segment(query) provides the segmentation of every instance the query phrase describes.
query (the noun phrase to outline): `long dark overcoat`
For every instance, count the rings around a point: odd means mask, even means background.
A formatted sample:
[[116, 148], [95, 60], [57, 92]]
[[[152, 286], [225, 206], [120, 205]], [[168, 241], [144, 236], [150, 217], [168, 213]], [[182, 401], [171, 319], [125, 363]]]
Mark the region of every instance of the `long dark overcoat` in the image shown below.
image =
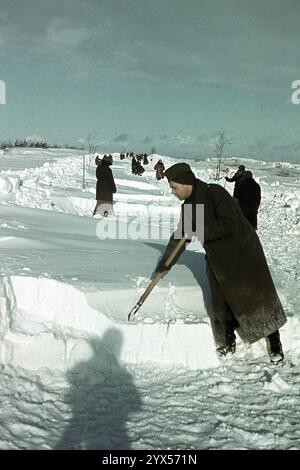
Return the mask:
[[154, 170], [156, 170], [156, 179], [159, 180], [164, 178], [164, 173], [165, 167], [163, 163], [164, 162], [157, 162], [154, 167]]
[[[196, 179], [191, 198], [182, 204], [182, 215], [187, 204], [204, 204], [204, 240], [202, 240], [205, 251], [208, 271], [213, 273], [219, 287], [219, 294], [217, 289], [211, 289], [213, 295], [222, 295], [225, 299], [241, 328], [244, 336], [252, 343], [274, 332], [285, 324], [287, 320], [273, 282], [260, 241], [255, 231], [243, 214], [237, 203], [224, 188], [216, 184], [208, 184]], [[177, 229], [171, 237], [163, 258], [165, 260], [178, 242], [179, 230], [182, 234], [182, 216]], [[174, 260], [174, 264], [184, 249]], [[213, 299], [215, 304], [220, 299]], [[220, 342], [215, 336], [216, 342]], [[200, 236], [197, 231], [198, 239]]]
[[112, 172], [110, 168], [110, 163], [103, 160], [97, 167], [96, 172], [97, 181], [96, 190], [96, 200], [101, 201], [108, 202], [112, 203], [113, 199], [113, 195], [116, 191], [116, 188]]
[[261, 200], [261, 189], [259, 184], [252, 178], [245, 178], [239, 185], [235, 195], [244, 214], [251, 212], [257, 213]]

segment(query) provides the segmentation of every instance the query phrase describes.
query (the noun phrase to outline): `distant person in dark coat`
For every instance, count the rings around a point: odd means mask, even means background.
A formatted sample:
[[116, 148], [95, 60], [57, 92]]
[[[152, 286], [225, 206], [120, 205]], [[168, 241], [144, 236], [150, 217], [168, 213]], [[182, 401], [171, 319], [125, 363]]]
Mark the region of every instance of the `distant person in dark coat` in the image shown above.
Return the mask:
[[111, 213], [113, 214], [113, 194], [116, 193], [116, 188], [113, 175], [110, 167], [112, 164], [112, 157], [110, 154], [108, 157], [106, 154], [98, 165], [96, 171], [97, 182], [96, 189], [96, 200], [97, 200], [93, 215], [100, 214], [105, 217]]
[[235, 197], [237, 198], [240, 208], [251, 225], [257, 230], [257, 215], [261, 200], [261, 190], [260, 186], [253, 178], [252, 171], [245, 171], [236, 191]]
[[138, 165], [138, 162], [135, 157], [132, 157], [131, 167], [132, 171], [132, 174], [135, 174], [137, 165]]
[[[171, 237], [162, 258], [156, 268], [155, 272], [166, 273], [171, 267], [166, 267], [165, 262], [180, 240], [183, 234], [187, 233], [188, 243], [192, 237], [191, 229], [202, 243], [206, 253], [206, 267], [211, 293], [212, 311], [210, 316], [212, 328], [219, 355], [224, 355], [235, 352], [235, 335], [234, 330], [239, 327], [244, 336], [251, 344], [262, 338], [266, 338], [271, 361], [276, 364], [283, 360], [283, 353], [278, 329], [285, 324], [287, 320], [273, 282], [259, 238], [247, 221], [238, 205], [231, 196], [222, 186], [215, 184], [208, 184], [196, 178], [189, 165], [185, 163], [179, 163], [172, 166], [165, 171], [165, 175], [168, 179], [173, 194], [179, 199], [183, 201], [181, 208], [181, 217], [177, 228]], [[196, 219], [198, 205], [204, 205], [204, 222]], [[173, 266], [185, 248], [184, 246], [170, 265]], [[185, 221], [184, 228], [181, 221]]]
[[135, 169], [135, 174], [139, 176], [141, 176], [145, 170], [142, 165], [138, 162], [137, 163]]
[[234, 192], [233, 193], [233, 197], [236, 197], [236, 192], [239, 185], [242, 180], [243, 175], [245, 171], [245, 166], [243, 165], [239, 165], [238, 169], [231, 179], [230, 178], [226, 176], [225, 179], [228, 182], [235, 182]]
[[161, 159], [160, 158], [154, 167], [154, 170], [156, 170], [156, 179], [159, 180], [164, 178], [164, 173], [165, 167]]

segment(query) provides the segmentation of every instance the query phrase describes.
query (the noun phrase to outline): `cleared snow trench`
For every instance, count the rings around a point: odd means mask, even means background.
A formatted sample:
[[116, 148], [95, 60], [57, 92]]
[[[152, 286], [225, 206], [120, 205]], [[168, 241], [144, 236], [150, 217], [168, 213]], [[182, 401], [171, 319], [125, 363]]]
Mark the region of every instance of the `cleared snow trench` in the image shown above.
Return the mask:
[[[92, 354], [93, 339], [99, 339], [110, 330], [111, 345], [107, 346], [112, 354], [115, 354], [114, 333], [116, 332], [116, 343], [122, 338], [121, 350], [117, 352], [120, 362], [131, 364], [154, 363], [170, 366], [180, 365], [192, 369], [202, 369], [216, 367], [220, 364], [216, 355], [210, 325], [203, 323], [157, 323], [121, 322], [113, 319], [95, 308], [95, 304], [89, 300], [89, 293], [68, 284], [51, 279], [18, 276], [4, 277], [1, 289], [1, 314], [0, 318], [1, 338], [1, 356], [2, 362], [32, 370], [47, 368], [69, 369]], [[122, 303], [122, 295], [114, 290], [114, 296]], [[104, 293], [99, 292], [99, 297]]]

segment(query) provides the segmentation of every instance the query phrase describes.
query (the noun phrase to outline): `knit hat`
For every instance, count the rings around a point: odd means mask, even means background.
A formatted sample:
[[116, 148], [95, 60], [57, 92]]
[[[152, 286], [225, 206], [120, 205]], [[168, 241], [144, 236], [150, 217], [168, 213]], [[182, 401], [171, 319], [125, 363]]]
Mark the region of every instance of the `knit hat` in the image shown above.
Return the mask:
[[166, 176], [169, 182], [172, 181], [177, 183], [189, 185], [193, 185], [196, 179], [196, 178], [190, 167], [187, 163], [178, 163], [174, 165], [173, 165], [164, 172], [164, 176]]

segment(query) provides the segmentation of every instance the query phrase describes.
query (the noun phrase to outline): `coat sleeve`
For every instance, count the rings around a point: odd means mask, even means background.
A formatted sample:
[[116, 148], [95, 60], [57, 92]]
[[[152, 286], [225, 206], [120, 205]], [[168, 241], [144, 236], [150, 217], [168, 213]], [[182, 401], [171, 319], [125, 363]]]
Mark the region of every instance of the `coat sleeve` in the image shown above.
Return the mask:
[[113, 193], [116, 193], [116, 188], [114, 179], [112, 171], [110, 169], [109, 175], [110, 185]]
[[243, 174], [245, 170], [238, 170], [233, 176], [232, 178], [226, 177], [226, 181], [230, 182], [234, 182], [238, 180]]
[[227, 182], [232, 182], [236, 181], [236, 178], [234, 177], [231, 178], [226, 176], [225, 178]]
[[96, 169], [96, 178], [99, 179], [100, 177], [101, 169], [101, 165], [98, 165]]
[[[165, 262], [171, 253], [173, 252], [177, 245], [180, 241], [184, 234], [182, 228], [182, 216], [183, 210], [181, 210], [180, 220], [179, 221], [176, 229], [170, 238], [164, 253], [160, 259], [158, 264]], [[170, 265], [170, 268], [174, 266], [177, 262], [182, 253], [184, 252], [187, 245], [191, 240], [188, 239], [181, 249], [179, 251], [173, 260]], [[158, 266], [157, 266], [155, 271], [156, 271]]]

